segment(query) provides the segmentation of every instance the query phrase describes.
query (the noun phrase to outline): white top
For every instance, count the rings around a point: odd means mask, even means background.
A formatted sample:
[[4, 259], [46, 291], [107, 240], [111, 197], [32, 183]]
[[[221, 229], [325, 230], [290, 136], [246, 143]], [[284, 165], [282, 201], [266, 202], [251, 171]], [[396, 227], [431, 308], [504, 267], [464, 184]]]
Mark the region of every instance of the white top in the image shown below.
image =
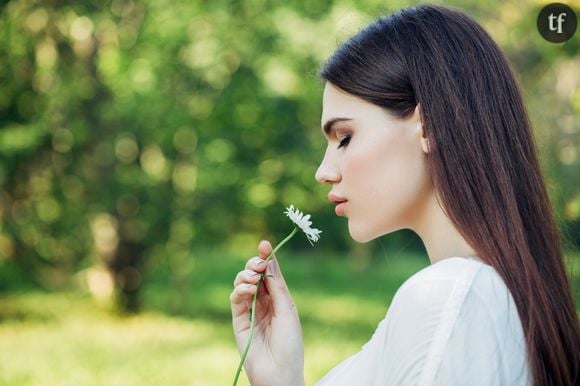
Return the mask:
[[532, 385], [531, 376], [526, 357], [526, 345], [519, 316], [511, 294], [494, 268], [481, 262], [478, 258], [451, 257], [444, 259], [421, 270], [409, 278], [397, 291], [385, 317], [379, 324], [371, 339], [358, 352], [331, 370], [316, 386], [348, 386], [443, 385], [447, 386], [498, 385]]

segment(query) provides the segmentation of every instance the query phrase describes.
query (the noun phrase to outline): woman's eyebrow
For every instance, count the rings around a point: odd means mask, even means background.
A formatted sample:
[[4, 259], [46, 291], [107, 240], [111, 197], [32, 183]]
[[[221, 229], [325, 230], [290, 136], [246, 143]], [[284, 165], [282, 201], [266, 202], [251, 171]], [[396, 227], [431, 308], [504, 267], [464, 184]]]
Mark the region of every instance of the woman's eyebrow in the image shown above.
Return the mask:
[[329, 137], [333, 129], [334, 124], [338, 122], [346, 121], [350, 121], [354, 119], [351, 118], [341, 117], [338, 117], [330, 119], [323, 125], [323, 130], [326, 135]]

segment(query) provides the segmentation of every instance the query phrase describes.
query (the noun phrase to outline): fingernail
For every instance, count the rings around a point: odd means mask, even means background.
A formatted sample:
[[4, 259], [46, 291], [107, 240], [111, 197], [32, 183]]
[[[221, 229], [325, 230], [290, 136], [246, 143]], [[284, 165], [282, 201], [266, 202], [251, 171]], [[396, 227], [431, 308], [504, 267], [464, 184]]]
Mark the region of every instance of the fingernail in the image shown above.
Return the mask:
[[251, 270], [248, 270], [248, 274], [252, 277], [258, 275], [260, 274], [256, 272]]
[[275, 260], [271, 260], [268, 264], [269, 270], [271, 274], [275, 277], [278, 277], [278, 268]]
[[254, 261], [254, 265], [257, 266], [258, 266], [266, 261], [264, 261], [264, 260], [260, 258], [256, 258]]

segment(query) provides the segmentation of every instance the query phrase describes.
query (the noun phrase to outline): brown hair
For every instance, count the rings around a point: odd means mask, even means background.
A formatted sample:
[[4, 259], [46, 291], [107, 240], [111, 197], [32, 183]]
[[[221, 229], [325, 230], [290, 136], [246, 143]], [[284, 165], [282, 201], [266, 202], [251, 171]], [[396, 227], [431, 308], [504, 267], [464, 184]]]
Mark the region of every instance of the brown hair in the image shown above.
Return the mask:
[[563, 262], [563, 255], [556, 223], [542, 176], [530, 124], [515, 78], [503, 53], [481, 26], [460, 11], [440, 6], [423, 5], [401, 10], [377, 20], [339, 47], [321, 69], [321, 78], [349, 93], [384, 108], [400, 117], [406, 117], [419, 103], [426, 137], [430, 140], [432, 150], [427, 156], [427, 164], [443, 208], [466, 240], [475, 250], [480, 258], [495, 268], [505, 282], [515, 301], [527, 342], [528, 361], [535, 385], [575, 385], [580, 383], [580, 329], [569, 282]]

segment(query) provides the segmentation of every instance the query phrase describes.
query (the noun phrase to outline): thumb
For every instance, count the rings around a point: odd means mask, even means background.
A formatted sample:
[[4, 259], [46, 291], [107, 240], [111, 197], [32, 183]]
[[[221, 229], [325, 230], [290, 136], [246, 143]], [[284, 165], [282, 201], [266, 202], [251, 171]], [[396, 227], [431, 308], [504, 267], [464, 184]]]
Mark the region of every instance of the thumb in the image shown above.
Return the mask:
[[277, 259], [274, 256], [268, 263], [265, 273], [265, 283], [269, 294], [274, 301], [274, 305], [275, 309], [279, 309], [279, 307], [288, 307], [293, 308], [294, 306], [291, 296], [286, 283], [280, 269]]
[[[275, 254], [269, 261], [265, 271], [265, 285], [274, 302], [275, 309], [281, 309], [278, 307], [294, 307], [292, 299], [276, 258]], [[258, 251], [261, 258], [265, 259], [272, 251], [272, 246], [268, 241], [264, 240], [259, 243]]]

